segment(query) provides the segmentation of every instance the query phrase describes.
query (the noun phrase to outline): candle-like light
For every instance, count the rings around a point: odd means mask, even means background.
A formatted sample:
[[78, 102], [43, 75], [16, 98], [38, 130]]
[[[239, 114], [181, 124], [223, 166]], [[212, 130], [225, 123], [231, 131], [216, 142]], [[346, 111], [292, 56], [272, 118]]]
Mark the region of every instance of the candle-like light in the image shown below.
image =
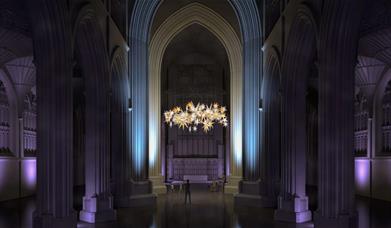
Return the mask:
[[217, 103], [214, 103], [209, 106], [199, 103], [195, 106], [193, 102], [190, 102], [186, 104], [184, 111], [179, 107], [175, 107], [172, 109], [164, 112], [165, 122], [169, 124], [169, 126], [176, 125], [182, 129], [188, 128], [189, 132], [197, 130], [197, 125], [202, 124], [203, 131], [207, 132], [213, 128], [214, 124], [218, 123], [219, 124], [225, 127], [228, 126], [228, 122], [226, 114], [226, 108], [221, 106]]

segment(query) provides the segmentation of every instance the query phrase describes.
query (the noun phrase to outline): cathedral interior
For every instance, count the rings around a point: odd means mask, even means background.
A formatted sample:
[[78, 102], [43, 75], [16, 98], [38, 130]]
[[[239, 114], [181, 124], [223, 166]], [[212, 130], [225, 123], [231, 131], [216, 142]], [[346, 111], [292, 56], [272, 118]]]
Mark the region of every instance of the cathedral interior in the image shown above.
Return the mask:
[[137, 227], [178, 227], [351, 228], [391, 228], [391, 58], [391, 1], [385, 0], [0, 0], [0, 228]]

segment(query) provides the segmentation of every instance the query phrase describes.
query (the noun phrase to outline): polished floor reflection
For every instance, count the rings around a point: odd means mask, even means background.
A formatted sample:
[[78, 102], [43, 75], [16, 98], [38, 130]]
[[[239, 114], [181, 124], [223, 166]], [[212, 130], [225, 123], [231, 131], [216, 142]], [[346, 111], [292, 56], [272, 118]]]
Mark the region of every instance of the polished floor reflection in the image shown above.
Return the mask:
[[[170, 193], [166, 195], [159, 196], [156, 207], [132, 208], [126, 208], [118, 209], [118, 221], [109, 223], [97, 224], [78, 223], [78, 227], [94, 227], [98, 228], [131, 227], [141, 228], [148, 227], [171, 227], [175, 228], [180, 227], [190, 228], [227, 227], [238, 227], [242, 228], [253, 227], [277, 228], [294, 227], [313, 227], [312, 223], [297, 225], [282, 223], [276, 223], [273, 219], [273, 209], [251, 208], [233, 208], [233, 196], [199, 189], [192, 191], [192, 205], [184, 205], [184, 197], [183, 193]], [[34, 198], [25, 198], [25, 199], [9, 201], [0, 203], [0, 228], [27, 228], [32, 227], [32, 221], [31, 216], [35, 208]], [[359, 216], [359, 228], [384, 228], [391, 227], [391, 216], [388, 215], [391, 210], [391, 203], [377, 200], [371, 200], [364, 198], [357, 198], [357, 209]]]

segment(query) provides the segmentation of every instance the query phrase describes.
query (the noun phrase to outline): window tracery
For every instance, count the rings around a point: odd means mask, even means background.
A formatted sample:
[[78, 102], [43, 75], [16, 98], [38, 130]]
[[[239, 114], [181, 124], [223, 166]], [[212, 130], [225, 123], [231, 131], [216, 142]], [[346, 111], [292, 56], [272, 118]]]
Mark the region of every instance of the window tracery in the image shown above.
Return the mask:
[[24, 111], [23, 115], [24, 133], [23, 143], [24, 147], [24, 155], [28, 157], [31, 156], [35, 156], [36, 152], [36, 120], [37, 116], [36, 107], [36, 96], [34, 92], [30, 91], [26, 96], [24, 102]]
[[355, 105], [355, 110], [354, 131], [355, 131], [354, 136], [354, 144], [355, 152], [356, 156], [366, 156], [367, 154], [367, 150], [368, 136], [367, 138], [368, 133], [367, 129], [368, 119], [369, 113], [368, 115], [367, 101], [366, 97], [361, 93], [360, 93], [356, 96]]
[[382, 123], [382, 152], [387, 154], [391, 152], [391, 82], [389, 82], [386, 88], [383, 98], [382, 111], [383, 113], [382, 118], [383, 116]]

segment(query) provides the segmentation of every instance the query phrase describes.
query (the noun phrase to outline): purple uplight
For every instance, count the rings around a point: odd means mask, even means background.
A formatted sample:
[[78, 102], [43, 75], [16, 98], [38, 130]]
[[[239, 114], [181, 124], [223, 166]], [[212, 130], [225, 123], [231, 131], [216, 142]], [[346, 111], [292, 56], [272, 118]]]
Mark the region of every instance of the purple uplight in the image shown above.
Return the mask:
[[363, 194], [367, 193], [369, 191], [370, 171], [370, 164], [368, 160], [356, 160], [355, 163], [355, 179], [357, 192]]
[[7, 160], [1, 160], [0, 163], [0, 189], [4, 189], [5, 185], [4, 187], [6, 181], [7, 175], [8, 173], [6, 168], [7, 168], [6, 162], [5, 161]]
[[23, 171], [22, 171], [24, 182], [25, 187], [29, 190], [35, 190], [36, 182], [36, 160], [24, 160], [23, 163]]

